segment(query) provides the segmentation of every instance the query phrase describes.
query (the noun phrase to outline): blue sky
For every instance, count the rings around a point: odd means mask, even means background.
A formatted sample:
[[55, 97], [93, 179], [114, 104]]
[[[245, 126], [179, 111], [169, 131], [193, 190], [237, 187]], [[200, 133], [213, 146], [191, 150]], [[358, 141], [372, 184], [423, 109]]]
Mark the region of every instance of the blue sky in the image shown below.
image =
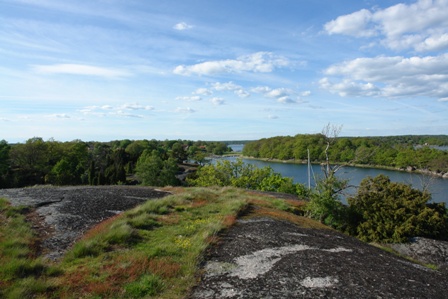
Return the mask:
[[448, 134], [448, 0], [389, 1], [361, 0], [237, 0], [218, 1], [68, 0], [0, 0], [0, 138], [12, 142], [22, 142], [33, 137], [63, 141], [78, 139], [103, 141], [126, 139], [250, 140], [273, 136], [318, 133], [329, 123], [343, 126], [340, 136], [365, 136], [419, 134]]

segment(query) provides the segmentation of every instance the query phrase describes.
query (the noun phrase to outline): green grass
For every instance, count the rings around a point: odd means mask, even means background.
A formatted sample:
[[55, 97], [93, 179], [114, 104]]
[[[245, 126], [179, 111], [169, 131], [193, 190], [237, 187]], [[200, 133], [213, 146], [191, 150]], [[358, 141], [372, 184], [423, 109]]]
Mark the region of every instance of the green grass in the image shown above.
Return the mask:
[[52, 276], [59, 272], [57, 268], [47, 265], [39, 259], [34, 258], [33, 245], [35, 241], [35, 237], [29, 224], [25, 220], [25, 214], [30, 210], [25, 207], [14, 207], [9, 205], [8, 201], [4, 199], [0, 199], [0, 298], [26, 298], [43, 296], [54, 287], [52, 280]]
[[152, 296], [159, 298], [182, 298], [194, 284], [197, 267], [204, 251], [219, 231], [226, 227], [226, 220], [230, 217], [234, 217], [247, 206], [248, 202], [243, 191], [226, 188], [188, 188], [177, 194], [161, 199], [151, 200], [99, 226], [89, 233], [68, 252], [61, 266], [65, 269], [65, 274], [61, 279], [61, 288], [58, 295], [67, 298], [76, 298], [90, 296], [113, 298], [136, 298]]
[[76, 243], [57, 266], [46, 264], [39, 259], [33, 258], [32, 247], [34, 236], [23, 214], [27, 209], [10, 207], [5, 200], [0, 201], [0, 220], [7, 224], [1, 226], [0, 237], [1, 241], [0, 288], [0, 298], [163, 298], [183, 298], [196, 282], [198, 267], [206, 248], [218, 239], [217, 234], [234, 223], [239, 215], [253, 205], [261, 205], [262, 209], [256, 209], [267, 215], [278, 217], [297, 217], [289, 212], [296, 208], [293, 203], [258, 194], [253, 194], [240, 189], [223, 187], [225, 188], [172, 188], [173, 195], [160, 199], [149, 200], [140, 206], [102, 222], [86, 233], [82, 239]]

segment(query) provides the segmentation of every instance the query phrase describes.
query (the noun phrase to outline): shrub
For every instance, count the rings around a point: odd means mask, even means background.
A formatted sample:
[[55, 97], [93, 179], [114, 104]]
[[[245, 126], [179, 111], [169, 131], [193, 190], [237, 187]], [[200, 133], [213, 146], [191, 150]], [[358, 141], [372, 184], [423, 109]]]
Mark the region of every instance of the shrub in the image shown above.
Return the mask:
[[325, 224], [344, 231], [348, 218], [347, 209], [341, 202], [339, 197], [341, 192], [347, 187], [347, 180], [342, 180], [338, 178], [332, 173], [325, 178], [317, 179], [316, 186], [312, 191], [310, 195], [310, 199], [305, 208], [308, 216]]
[[419, 236], [433, 238], [446, 238], [447, 234], [447, 216], [444, 203], [436, 204], [427, 204], [431, 198], [429, 193], [415, 189], [408, 185], [401, 183], [391, 182], [387, 176], [380, 175], [374, 178], [367, 178], [362, 181], [360, 186], [356, 195], [347, 199], [350, 205], [350, 209], [355, 215], [353, 217], [358, 219], [351, 225], [351, 229], [361, 240], [379, 242], [405, 242], [411, 237]]

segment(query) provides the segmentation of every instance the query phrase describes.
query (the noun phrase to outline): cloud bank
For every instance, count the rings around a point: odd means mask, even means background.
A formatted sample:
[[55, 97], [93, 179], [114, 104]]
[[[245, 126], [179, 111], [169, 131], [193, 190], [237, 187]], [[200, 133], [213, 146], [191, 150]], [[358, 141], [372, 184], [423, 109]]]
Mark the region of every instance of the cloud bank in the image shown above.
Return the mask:
[[368, 37], [377, 36], [381, 38], [381, 44], [391, 49], [398, 50], [407, 49], [411, 48], [419, 52], [430, 51], [436, 51], [448, 49], [448, 19], [447, 15], [448, 9], [448, 0], [420, 0], [412, 4], [405, 4], [401, 3], [387, 8], [372, 11], [365, 9], [349, 14], [341, 16], [325, 24], [324, 29], [329, 34], [341, 34], [358, 37]]
[[190, 75], [213, 75], [225, 73], [259, 72], [264, 73], [271, 72], [275, 69], [285, 67], [292, 64], [286, 57], [275, 55], [270, 52], [258, 52], [253, 54], [239, 57], [233, 60], [232, 59], [211, 61], [201, 63], [192, 65], [179, 65], [173, 70], [174, 74], [189, 76]]
[[343, 96], [375, 96], [394, 97], [417, 96], [433, 97], [442, 100], [448, 98], [448, 54], [443, 54], [438, 56], [414, 57], [408, 58], [400, 56], [390, 57], [360, 58], [330, 66], [323, 72], [327, 75], [335, 77], [333, 80], [327, 77], [320, 80], [320, 86], [325, 89]]

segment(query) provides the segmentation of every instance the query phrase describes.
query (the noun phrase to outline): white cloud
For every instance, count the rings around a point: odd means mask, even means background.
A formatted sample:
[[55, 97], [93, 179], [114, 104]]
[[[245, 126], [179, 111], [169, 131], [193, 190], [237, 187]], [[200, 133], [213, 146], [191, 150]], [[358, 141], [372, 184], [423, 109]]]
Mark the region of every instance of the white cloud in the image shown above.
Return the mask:
[[360, 10], [351, 14], [340, 16], [334, 20], [329, 22], [324, 25], [325, 30], [330, 34], [343, 34], [355, 36], [359, 37], [370, 36], [377, 34], [373, 29], [367, 29], [367, 27], [372, 18], [372, 13], [365, 9]]
[[213, 97], [215, 98], [211, 98], [210, 101], [215, 105], [222, 105], [226, 102], [225, 101], [223, 98], [217, 97]]
[[[154, 110], [154, 107], [147, 105], [148, 106], [141, 105], [137, 103], [129, 103], [125, 104], [121, 105], [123, 106], [118, 107], [119, 109], [132, 110]], [[113, 109], [113, 107], [107, 105], [108, 108], [106, 109]]]
[[279, 103], [287, 104], [285, 103], [294, 103], [295, 101], [288, 96], [281, 96], [283, 97], [278, 97], [277, 100]]
[[180, 107], [177, 107], [176, 110], [176, 112], [181, 113], [192, 113], [196, 112], [195, 110], [189, 107], [184, 108]]
[[129, 111], [150, 111], [154, 110], [154, 107], [147, 105], [142, 105], [138, 103], [127, 103], [117, 106], [106, 105], [98, 106], [88, 106], [78, 110], [85, 115], [90, 115], [102, 117], [111, 116], [128, 117], [139, 118], [143, 118], [144, 116], [139, 114], [129, 113]]
[[448, 38], [446, 33], [448, 29], [448, 19], [447, 15], [448, 7], [448, 0], [420, 0], [411, 4], [405, 4], [401, 3], [387, 8], [371, 11], [365, 9], [346, 15], [341, 16], [323, 25], [328, 34], [342, 34], [360, 37], [379, 35], [383, 36], [382, 43], [387, 47], [397, 50], [412, 48], [418, 51], [428, 51], [448, 49]]
[[358, 96], [381, 96], [390, 97], [421, 96], [439, 98], [443, 98], [448, 97], [448, 54], [436, 56], [416, 57], [407, 58], [399, 56], [391, 57], [359, 58], [331, 66], [325, 70], [325, 74], [334, 78], [324, 78], [320, 80], [320, 86], [325, 89], [343, 96], [351, 95]]
[[240, 97], [245, 98], [250, 96], [250, 93], [246, 91], [243, 87], [234, 83], [230, 81], [230, 82], [223, 83], [217, 82], [213, 84], [212, 83], [212, 88], [217, 91], [233, 91], [234, 93], [235, 94]]
[[225, 73], [257, 72], [272, 72], [274, 69], [284, 67], [291, 65], [291, 62], [285, 57], [275, 55], [269, 52], [258, 52], [253, 54], [239, 57], [234, 60], [230, 59], [226, 60], [209, 61], [188, 66], [182, 65], [176, 67], [173, 72], [179, 75], [213, 75]]
[[188, 24], [184, 22], [180, 22], [180, 23], [175, 24], [173, 28], [176, 30], [182, 31], [185, 30], [192, 29], [193, 27], [193, 26]]
[[203, 99], [199, 96], [183, 96], [181, 97], [176, 97], [176, 100], [187, 101], [200, 101]]
[[250, 90], [256, 93], [263, 93], [263, 94], [268, 92], [272, 89], [270, 87], [264, 86], [257, 86], [259, 87], [255, 87]]
[[415, 46], [416, 50], [421, 52], [424, 51], [436, 51], [446, 49], [448, 48], [448, 33], [443, 33], [445, 34], [434, 34], [431, 36], [425, 39], [421, 42]]
[[210, 90], [206, 88], [198, 88], [197, 90], [192, 93], [195, 94], [206, 96], [213, 94], [214, 93]]
[[337, 93], [339, 95], [344, 97], [347, 96], [376, 96], [380, 95], [380, 91], [378, 87], [377, 87], [371, 83], [365, 83], [354, 81], [347, 80], [343, 80], [337, 83], [332, 83], [328, 78], [324, 78], [319, 81], [320, 86], [325, 89], [333, 93]]
[[132, 76], [128, 71], [110, 68], [99, 67], [87, 65], [75, 64], [55, 64], [53, 65], [34, 65], [32, 69], [36, 72], [44, 74], [63, 74], [76, 75], [95, 76], [109, 78], [118, 78]]
[[66, 119], [70, 118], [70, 116], [64, 113], [60, 114], [53, 114], [52, 116], [56, 118], [59, 118]]
[[267, 86], [257, 86], [259, 87], [252, 88], [251, 91], [262, 94], [263, 96], [268, 98], [275, 99], [277, 102], [285, 104], [288, 103], [296, 103], [298, 102], [294, 99], [300, 100], [297, 94], [293, 90], [284, 88], [279, 88], [273, 89]]
[[283, 88], [276, 88], [278, 89], [273, 89], [265, 93], [266, 96], [272, 98], [278, 98], [287, 96], [292, 93], [290, 90]]
[[213, 84], [212, 85], [213, 89], [214, 89], [217, 91], [232, 91], [240, 89], [242, 89], [242, 86], [236, 84], [230, 81], [230, 82], [223, 83], [217, 82]]
[[144, 118], [144, 116], [143, 115], [139, 115], [130, 113], [127, 112], [122, 110], [120, 110], [110, 113], [110, 115], [113, 115], [121, 117], [136, 118]]
[[268, 119], [277, 119], [280, 118], [276, 115], [268, 115]]
[[250, 93], [249, 93], [243, 89], [237, 89], [239, 90], [235, 90], [234, 93], [240, 97], [242, 98], [246, 98], [250, 96]]

